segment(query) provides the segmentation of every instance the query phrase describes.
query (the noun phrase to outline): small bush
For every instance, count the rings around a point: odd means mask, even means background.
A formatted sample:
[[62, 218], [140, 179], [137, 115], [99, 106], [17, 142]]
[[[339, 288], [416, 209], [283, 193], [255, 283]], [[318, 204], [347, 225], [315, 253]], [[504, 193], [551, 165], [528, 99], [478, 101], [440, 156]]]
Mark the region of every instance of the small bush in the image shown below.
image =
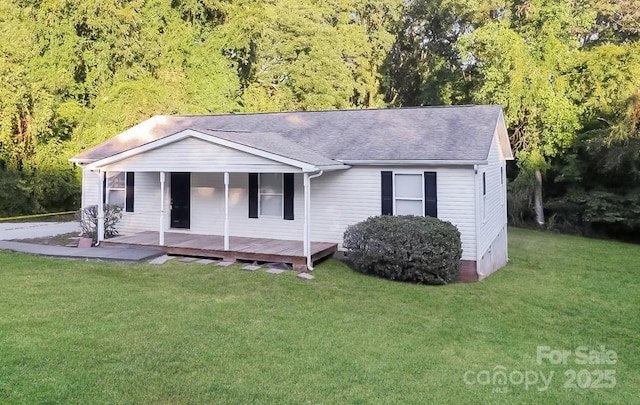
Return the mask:
[[[98, 214], [98, 205], [91, 205], [77, 212], [75, 217], [79, 220], [82, 234], [85, 237], [91, 237], [96, 244], [97, 240]], [[112, 237], [118, 234], [115, 226], [122, 217], [122, 208], [118, 206], [108, 204], [104, 206], [104, 214], [105, 218], [104, 222], [105, 234], [106, 238]]]
[[450, 223], [431, 217], [403, 216], [377, 216], [348, 227], [344, 234], [343, 246], [348, 250], [348, 257], [357, 271], [394, 280], [439, 285], [457, 281], [460, 271], [461, 245], [460, 234], [457, 228]]

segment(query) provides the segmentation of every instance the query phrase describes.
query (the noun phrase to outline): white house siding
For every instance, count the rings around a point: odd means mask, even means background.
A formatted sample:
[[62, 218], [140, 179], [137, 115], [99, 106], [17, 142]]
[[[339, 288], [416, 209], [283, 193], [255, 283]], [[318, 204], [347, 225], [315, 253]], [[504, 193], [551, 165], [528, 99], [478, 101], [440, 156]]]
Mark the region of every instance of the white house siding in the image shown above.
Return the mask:
[[82, 208], [86, 208], [87, 206], [94, 205], [98, 204], [99, 194], [99, 177], [97, 173], [87, 170], [83, 168], [82, 193]]
[[[478, 247], [479, 251], [477, 267], [478, 275], [482, 278], [506, 264], [507, 257], [506, 236], [507, 213], [506, 208], [506, 178], [505, 163], [496, 134], [492, 142], [487, 165], [478, 166], [478, 174], [479, 224]], [[486, 174], [486, 196], [483, 202], [482, 187], [482, 173]], [[482, 220], [482, 209], [486, 209], [486, 216]], [[503, 181], [501, 184], [501, 168], [503, 173]]]
[[[304, 196], [302, 174], [294, 174], [294, 220], [285, 220], [281, 217], [248, 218], [248, 173], [231, 173], [229, 189], [229, 231], [231, 236], [259, 237], [288, 240], [303, 240], [304, 208]], [[224, 181], [223, 173], [191, 173], [191, 191], [190, 230], [179, 229], [174, 231], [202, 234], [222, 235], [224, 231]], [[129, 234], [146, 230], [157, 230], [159, 226], [160, 210], [160, 186], [158, 173], [136, 172], [135, 177], [135, 201], [133, 213], [125, 213], [118, 227], [121, 234]], [[164, 230], [172, 231], [169, 226], [170, 210], [170, 172], [166, 174], [165, 216]]]
[[[474, 203], [474, 167], [402, 167], [356, 166], [346, 170], [327, 172], [320, 177], [311, 180], [311, 240], [333, 242], [341, 245], [345, 229], [350, 225], [381, 213], [381, 171], [421, 174], [426, 171], [437, 171], [438, 218], [452, 222], [462, 233], [463, 260], [476, 260], [476, 221]], [[304, 199], [303, 174], [297, 173], [294, 178], [294, 220], [285, 220], [279, 217], [248, 218], [248, 173], [230, 173], [229, 202], [229, 231], [232, 236], [258, 237], [289, 240], [302, 240], [304, 223]], [[191, 229], [184, 231], [202, 234], [222, 234], [224, 227], [224, 186], [222, 173], [191, 173]], [[157, 230], [159, 225], [160, 185], [158, 172], [135, 172], [134, 213], [125, 213], [118, 227], [121, 234], [129, 234], [146, 230]], [[98, 177], [94, 174], [85, 174], [86, 178], [83, 198], [85, 202], [98, 203]], [[166, 173], [165, 215], [165, 230], [169, 230], [170, 204], [169, 198], [170, 182], [170, 173]], [[86, 183], [93, 182], [91, 186]]]
[[[135, 173], [134, 196], [134, 213], [122, 211], [123, 216], [116, 228], [120, 234], [129, 234], [146, 230], [157, 230], [159, 225], [160, 205], [159, 173], [144, 173]], [[85, 207], [98, 204], [99, 198], [100, 183], [98, 174], [85, 169], [83, 175], [82, 206]]]
[[190, 228], [192, 232], [202, 234], [213, 234], [222, 235], [224, 231], [224, 177], [223, 173], [191, 173], [191, 215]]
[[303, 174], [295, 174], [294, 179], [294, 220], [284, 220], [282, 216], [253, 218], [248, 218], [248, 173], [231, 173], [230, 178], [230, 185], [229, 232], [231, 236], [237, 236], [266, 238], [286, 240], [303, 240], [304, 216], [304, 199]]
[[354, 224], [372, 216], [381, 215], [381, 171], [391, 171], [397, 173], [420, 174], [426, 171], [437, 171], [438, 217], [456, 225], [461, 233], [463, 252], [462, 260], [476, 260], [475, 239], [474, 176], [473, 167], [407, 167], [355, 166], [350, 169], [326, 173], [320, 177], [312, 180], [311, 227], [311, 239], [315, 241], [326, 241], [339, 243], [341, 248], [344, 232], [348, 225]]
[[135, 178], [134, 187], [134, 212], [126, 212], [123, 210], [123, 217], [116, 227], [120, 234], [125, 235], [150, 230], [159, 230], [160, 212], [160, 178], [159, 173], [154, 173], [138, 172], [134, 174]]
[[105, 166], [104, 170], [113, 171], [157, 172], [161, 171], [170, 172], [222, 172], [231, 170], [249, 172], [288, 172], [295, 171], [293, 167], [265, 158], [223, 146], [217, 145], [197, 138], [190, 137], [141, 153]]

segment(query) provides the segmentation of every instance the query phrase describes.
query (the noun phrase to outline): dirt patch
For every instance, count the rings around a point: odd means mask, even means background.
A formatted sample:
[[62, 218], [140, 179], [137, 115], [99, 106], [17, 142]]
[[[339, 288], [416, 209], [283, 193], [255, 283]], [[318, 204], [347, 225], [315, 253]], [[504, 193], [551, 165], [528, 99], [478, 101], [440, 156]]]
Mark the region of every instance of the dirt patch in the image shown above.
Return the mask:
[[73, 232], [59, 235], [38, 238], [22, 239], [12, 240], [18, 242], [34, 244], [42, 245], [65, 246], [70, 246], [77, 247], [79, 239], [78, 232]]

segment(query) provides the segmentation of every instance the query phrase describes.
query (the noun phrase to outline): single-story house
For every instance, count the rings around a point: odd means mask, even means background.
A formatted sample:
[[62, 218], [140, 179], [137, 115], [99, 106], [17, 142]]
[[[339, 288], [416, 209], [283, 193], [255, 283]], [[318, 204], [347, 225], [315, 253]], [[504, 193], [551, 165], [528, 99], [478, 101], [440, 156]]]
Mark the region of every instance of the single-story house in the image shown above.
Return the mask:
[[[346, 227], [375, 215], [429, 215], [451, 222], [460, 229], [463, 249], [461, 281], [471, 281], [483, 278], [507, 263], [507, 225], [505, 161], [513, 158], [501, 107], [496, 105], [434, 107], [186, 116], [155, 116], [70, 159], [83, 170], [82, 206], [112, 204], [123, 206], [123, 217], [117, 228], [122, 236], [146, 233], [147, 241], [141, 244], [178, 247], [189, 235], [217, 236], [221, 252], [237, 252], [259, 243], [245, 238], [296, 242], [307, 267], [312, 267], [314, 259], [312, 244], [322, 242], [340, 249]], [[170, 243], [165, 239], [169, 234], [178, 239]], [[99, 234], [105, 230], [101, 222]]]

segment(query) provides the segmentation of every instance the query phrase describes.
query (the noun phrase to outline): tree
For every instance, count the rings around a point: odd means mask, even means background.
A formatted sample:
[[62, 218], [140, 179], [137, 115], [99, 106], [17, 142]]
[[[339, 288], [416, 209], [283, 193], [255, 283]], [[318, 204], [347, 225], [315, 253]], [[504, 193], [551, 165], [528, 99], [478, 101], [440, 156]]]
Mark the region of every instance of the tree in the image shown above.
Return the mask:
[[243, 84], [243, 103], [248, 111], [311, 110], [358, 107], [368, 107], [380, 105], [379, 90], [379, 69], [393, 40], [387, 29], [400, 2], [364, 1], [313, 2], [305, 0], [286, 0], [277, 3], [245, 2], [238, 3], [231, 13], [234, 17], [229, 27], [229, 53], [239, 64], [239, 75]]
[[0, 5], [0, 71], [3, 79], [0, 83], [0, 170], [18, 177], [16, 193], [24, 193], [33, 211], [75, 208], [79, 191], [79, 180], [67, 160], [71, 156], [154, 114], [228, 112], [238, 109], [239, 83], [234, 65], [223, 53], [223, 37], [218, 30], [226, 15], [227, 3], [213, 0], [142, 1], [96, 0], [45, 2], [24, 0], [19, 2], [5, 2]]

